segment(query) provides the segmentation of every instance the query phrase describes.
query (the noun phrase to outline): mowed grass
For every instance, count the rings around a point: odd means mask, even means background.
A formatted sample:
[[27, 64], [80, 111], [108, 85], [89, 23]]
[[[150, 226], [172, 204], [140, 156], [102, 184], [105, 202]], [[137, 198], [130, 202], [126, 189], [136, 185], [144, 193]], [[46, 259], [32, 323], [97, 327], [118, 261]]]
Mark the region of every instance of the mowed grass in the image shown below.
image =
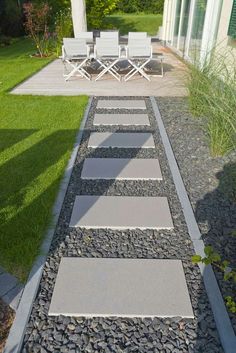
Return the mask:
[[114, 15], [107, 16], [105, 22], [108, 27], [112, 29], [118, 29], [121, 35], [125, 35], [129, 32], [141, 31], [142, 32], [148, 32], [148, 34], [152, 36], [157, 35], [158, 30], [162, 23], [162, 14], [112, 14]]
[[0, 258], [0, 265], [23, 281], [26, 279], [34, 260], [39, 253], [41, 243], [52, 218], [52, 210], [62, 177], [72, 149], [88, 99], [84, 96], [76, 97], [63, 97], [15, 96], [5, 92], [49, 62], [49, 59], [30, 58], [29, 54], [34, 50], [28, 40], [22, 40], [9, 47], [0, 49], [0, 132]]

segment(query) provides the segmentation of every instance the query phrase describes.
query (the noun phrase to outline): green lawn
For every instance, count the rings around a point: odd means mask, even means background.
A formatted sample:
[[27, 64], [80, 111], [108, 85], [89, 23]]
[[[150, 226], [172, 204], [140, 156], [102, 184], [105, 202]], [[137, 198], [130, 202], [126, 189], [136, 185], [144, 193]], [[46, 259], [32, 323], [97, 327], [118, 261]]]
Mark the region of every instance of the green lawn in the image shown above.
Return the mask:
[[72, 149], [75, 139], [87, 102], [87, 97], [83, 96], [77, 97], [58, 97], [22, 96], [9, 95], [6, 91], [45, 65], [50, 60], [46, 59], [31, 58], [29, 54], [34, 50], [29, 41], [24, 39], [8, 47], [0, 49], [0, 206], [0, 225], [1, 229], [0, 236], [0, 264], [23, 281], [26, 279], [33, 262], [39, 251], [44, 234], [52, 218], [51, 212], [58, 190], [60, 181]]
[[149, 35], [156, 35], [160, 26], [162, 25], [162, 14], [114, 14], [106, 17], [106, 25], [110, 28], [114, 29], [118, 29], [122, 35], [128, 34], [128, 32], [137, 31], [141, 31], [148, 32]]

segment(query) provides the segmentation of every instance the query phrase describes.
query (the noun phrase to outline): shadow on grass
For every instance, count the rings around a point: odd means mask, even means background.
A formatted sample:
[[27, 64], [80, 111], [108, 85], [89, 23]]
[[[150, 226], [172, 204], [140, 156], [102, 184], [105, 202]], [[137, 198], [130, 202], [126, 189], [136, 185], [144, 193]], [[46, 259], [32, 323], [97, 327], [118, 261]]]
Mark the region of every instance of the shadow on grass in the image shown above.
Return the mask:
[[4, 151], [6, 149], [14, 145], [28, 137], [38, 130], [32, 129], [1, 129], [0, 132], [0, 153]]
[[118, 15], [107, 16], [105, 19], [105, 27], [108, 29], [117, 29], [119, 30], [121, 35], [126, 35], [130, 32], [136, 32], [143, 31], [148, 32], [149, 35], [156, 35], [158, 31], [159, 26], [161, 25], [161, 21], [158, 16], [154, 16], [144, 15], [133, 15], [131, 14], [123, 17], [122, 15], [116, 14]]
[[137, 30], [136, 27], [136, 23], [133, 19], [133, 21], [125, 21], [122, 17], [123, 16], [116, 15], [118, 16], [108, 17], [105, 19], [105, 23], [108, 29], [118, 29], [121, 35], [125, 35], [129, 33], [130, 32], [134, 32]]

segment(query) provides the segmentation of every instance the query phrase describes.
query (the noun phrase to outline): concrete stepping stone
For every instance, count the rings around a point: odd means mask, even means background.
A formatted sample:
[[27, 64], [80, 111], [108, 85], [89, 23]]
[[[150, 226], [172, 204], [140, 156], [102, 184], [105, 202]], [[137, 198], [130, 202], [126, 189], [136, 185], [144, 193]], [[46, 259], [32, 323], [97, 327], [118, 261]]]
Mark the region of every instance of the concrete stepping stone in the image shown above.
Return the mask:
[[93, 180], [99, 179], [134, 180], [162, 180], [162, 176], [160, 167], [158, 159], [132, 159], [110, 158], [87, 158], [84, 163], [81, 176], [82, 179]]
[[116, 125], [131, 126], [135, 126], [139, 125], [144, 126], [150, 126], [150, 124], [149, 119], [147, 114], [95, 114], [94, 120], [93, 124], [96, 126], [105, 125]]
[[151, 133], [114, 133], [104, 132], [98, 133], [100, 132], [91, 133], [88, 144], [88, 147], [95, 148], [155, 148], [155, 144]]
[[89, 258], [62, 258], [59, 269], [49, 310], [49, 315], [54, 316], [63, 315], [67, 316], [102, 317], [139, 317], [143, 318], [148, 317], [177, 317], [192, 318], [194, 317], [181, 261], [179, 260], [113, 259]]
[[172, 219], [167, 199], [166, 197], [140, 197], [118, 196], [87, 196], [77, 196], [74, 205], [70, 222], [70, 227], [80, 227], [90, 229], [115, 229], [119, 230], [128, 229], [172, 229], [173, 227]]
[[146, 104], [144, 100], [99, 100], [97, 105], [97, 109], [140, 109], [145, 110], [146, 108]]

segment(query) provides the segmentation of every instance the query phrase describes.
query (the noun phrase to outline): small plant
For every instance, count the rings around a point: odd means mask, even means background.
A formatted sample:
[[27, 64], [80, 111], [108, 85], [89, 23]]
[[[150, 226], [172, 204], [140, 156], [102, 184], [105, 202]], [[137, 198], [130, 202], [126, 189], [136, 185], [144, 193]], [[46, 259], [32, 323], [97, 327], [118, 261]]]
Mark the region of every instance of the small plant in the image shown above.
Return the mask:
[[[231, 268], [229, 265], [230, 265], [229, 261], [225, 260], [222, 260], [221, 256], [216, 252], [214, 250], [212, 246], [206, 246], [204, 250], [205, 254], [205, 258], [200, 255], [196, 255], [192, 256], [192, 262], [195, 264], [199, 263], [203, 263], [206, 265], [212, 264], [213, 266], [217, 268], [223, 273], [223, 277], [225, 281], [231, 281], [234, 285], [236, 282], [236, 269]], [[236, 304], [235, 299], [231, 296], [226, 296], [225, 299], [226, 305], [230, 312], [235, 313], [236, 313]]]
[[26, 3], [22, 5], [26, 19], [24, 24], [27, 32], [35, 44], [37, 50], [40, 57], [47, 56], [49, 55], [49, 50], [51, 35], [49, 31], [48, 24], [50, 9], [49, 5], [47, 3], [37, 4], [30, 3]]

